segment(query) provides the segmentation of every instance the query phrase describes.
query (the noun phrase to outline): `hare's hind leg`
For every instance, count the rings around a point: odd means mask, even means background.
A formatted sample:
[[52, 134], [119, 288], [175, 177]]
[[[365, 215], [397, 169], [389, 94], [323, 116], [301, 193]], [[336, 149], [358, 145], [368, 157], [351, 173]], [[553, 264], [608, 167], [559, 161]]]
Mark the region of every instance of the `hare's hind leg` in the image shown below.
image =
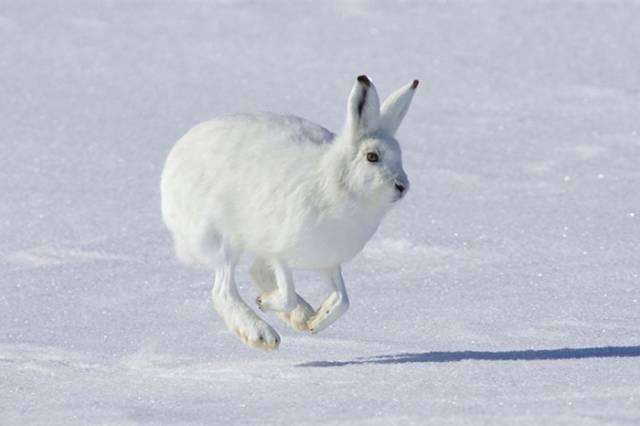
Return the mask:
[[349, 306], [349, 301], [342, 275], [340, 265], [332, 270], [322, 271], [323, 277], [331, 286], [333, 290], [331, 293], [308, 322], [307, 326], [312, 333], [317, 333], [331, 324], [335, 321], [347, 311]]
[[215, 270], [215, 281], [212, 293], [214, 307], [218, 313], [224, 320], [229, 330], [233, 332], [250, 347], [268, 350], [273, 350], [278, 348], [280, 341], [280, 337], [274, 329], [256, 315], [242, 299], [238, 292], [235, 281], [234, 276], [237, 257], [225, 256], [225, 260]]
[[[262, 309], [265, 301], [269, 301], [272, 296], [278, 294], [279, 290], [278, 281], [275, 268], [273, 268], [263, 259], [257, 257], [250, 270], [250, 274], [261, 294], [257, 299], [258, 306]], [[295, 301], [295, 307], [288, 312], [284, 311], [276, 311], [278, 317], [292, 328], [299, 331], [308, 331], [307, 324], [309, 319], [314, 313], [313, 307], [294, 291]], [[281, 270], [280, 273], [286, 275], [280, 279], [287, 279], [291, 280], [290, 272]], [[293, 285], [291, 289], [293, 292]]]

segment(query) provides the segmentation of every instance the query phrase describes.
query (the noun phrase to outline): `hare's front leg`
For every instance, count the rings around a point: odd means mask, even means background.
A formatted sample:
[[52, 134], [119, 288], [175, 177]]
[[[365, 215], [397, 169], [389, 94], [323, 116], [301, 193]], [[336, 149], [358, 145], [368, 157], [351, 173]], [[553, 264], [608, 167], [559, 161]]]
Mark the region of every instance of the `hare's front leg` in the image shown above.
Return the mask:
[[275, 279], [276, 288], [265, 292], [258, 297], [256, 301], [260, 309], [264, 311], [289, 312], [293, 310], [297, 305], [297, 297], [290, 269], [281, 261], [274, 259], [268, 262], [272, 269]]
[[349, 305], [349, 301], [348, 297], [342, 276], [340, 265], [334, 269], [322, 272], [324, 278], [331, 286], [333, 291], [307, 323], [308, 328], [312, 333], [316, 333], [324, 329], [335, 321], [348, 310]]
[[238, 292], [234, 278], [235, 266], [235, 260], [228, 260], [216, 269], [215, 282], [212, 293], [214, 308], [224, 320], [228, 329], [236, 334], [246, 344], [251, 347], [267, 350], [273, 350], [279, 348], [280, 338], [274, 329], [256, 315], [242, 299]]
[[[270, 294], [278, 291], [278, 287], [276, 283], [276, 277], [274, 271], [264, 259], [256, 258], [250, 270], [250, 274], [252, 279], [260, 291], [260, 296], [256, 299], [259, 307], [263, 300], [267, 300]], [[307, 324], [310, 317], [314, 314], [314, 310], [309, 303], [296, 293], [296, 307], [292, 310], [288, 312], [276, 312], [277, 316], [295, 330], [300, 331], [308, 331]]]

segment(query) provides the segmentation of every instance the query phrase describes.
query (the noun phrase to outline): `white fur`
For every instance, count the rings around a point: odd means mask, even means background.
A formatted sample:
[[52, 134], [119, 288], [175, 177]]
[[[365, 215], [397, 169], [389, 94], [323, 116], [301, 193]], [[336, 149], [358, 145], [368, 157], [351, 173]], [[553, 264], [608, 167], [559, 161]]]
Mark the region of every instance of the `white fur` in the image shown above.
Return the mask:
[[[242, 114], [215, 119], [196, 126], [180, 139], [169, 155], [162, 174], [161, 190], [163, 219], [173, 235], [176, 252], [179, 260], [215, 271], [214, 306], [230, 328], [250, 346], [274, 350], [280, 342], [277, 333], [254, 313], [241, 299], [235, 287], [234, 271], [240, 253], [249, 252], [257, 257], [250, 274], [262, 293], [258, 298], [260, 309], [275, 311], [295, 329], [317, 332], [335, 321], [348, 308], [348, 300], [339, 266], [354, 257], [372, 236], [386, 212], [408, 189], [409, 184], [402, 166], [400, 147], [393, 136], [409, 106], [417, 81], [402, 88], [385, 102], [381, 113], [376, 88], [362, 75], [356, 82], [349, 98], [345, 128], [338, 135], [298, 117], [269, 114]], [[316, 313], [295, 291], [290, 268], [318, 270], [334, 290]], [[367, 152], [379, 155], [378, 163], [367, 162]], [[406, 188], [402, 194], [398, 186]]]

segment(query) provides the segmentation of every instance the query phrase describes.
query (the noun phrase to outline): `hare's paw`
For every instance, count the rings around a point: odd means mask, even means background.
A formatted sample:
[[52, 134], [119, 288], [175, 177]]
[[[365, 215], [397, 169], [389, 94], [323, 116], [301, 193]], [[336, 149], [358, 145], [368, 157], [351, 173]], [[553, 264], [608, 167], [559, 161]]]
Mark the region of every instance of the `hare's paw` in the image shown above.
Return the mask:
[[333, 292], [323, 303], [319, 309], [314, 314], [307, 323], [307, 327], [311, 333], [317, 333], [330, 325], [348, 310], [349, 302], [347, 297], [342, 295], [337, 292]]
[[268, 292], [264, 293], [256, 298], [256, 302], [259, 308], [263, 311], [285, 312], [290, 312], [295, 309], [297, 305], [295, 295], [291, 296], [285, 296], [278, 290]]
[[280, 343], [280, 337], [276, 331], [264, 321], [257, 316], [250, 308], [243, 303], [232, 303], [222, 309], [217, 309], [223, 317], [230, 331], [234, 332], [244, 343], [250, 347], [269, 351], [277, 349]]
[[270, 326], [264, 322], [262, 322], [251, 326], [237, 325], [233, 331], [244, 343], [250, 347], [270, 351], [278, 349], [280, 341], [280, 338], [276, 331]]
[[311, 305], [298, 295], [297, 298], [297, 305], [291, 312], [281, 312], [277, 314], [280, 319], [296, 331], [308, 331], [309, 329], [307, 324], [309, 320], [314, 314], [315, 312]]

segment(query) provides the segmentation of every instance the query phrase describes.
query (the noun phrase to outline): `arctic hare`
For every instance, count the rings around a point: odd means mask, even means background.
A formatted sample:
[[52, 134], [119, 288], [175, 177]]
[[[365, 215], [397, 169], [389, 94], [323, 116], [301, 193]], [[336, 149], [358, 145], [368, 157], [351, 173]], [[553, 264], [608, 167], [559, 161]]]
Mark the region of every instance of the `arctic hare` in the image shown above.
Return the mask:
[[[234, 271], [240, 254], [247, 251], [256, 257], [250, 275], [261, 292], [256, 304], [264, 311], [273, 311], [293, 328], [314, 333], [326, 328], [347, 310], [349, 302], [341, 272], [341, 265], [355, 256], [375, 232], [387, 210], [408, 191], [409, 182], [402, 165], [400, 146], [393, 136], [406, 113], [418, 83], [417, 79], [393, 93], [380, 107], [377, 91], [369, 79], [363, 75], [357, 78], [349, 97], [345, 128], [337, 135], [318, 125], [292, 115], [244, 114], [219, 118], [197, 125], [178, 141], [167, 158], [161, 181], [162, 213], [164, 221], [173, 235], [176, 254], [181, 261], [216, 271], [212, 293], [214, 307], [229, 328], [249, 346], [269, 350], [279, 347], [280, 338], [274, 329], [254, 313], [239, 295], [234, 278]], [[316, 311], [295, 292], [291, 269], [317, 270], [333, 291]]]

